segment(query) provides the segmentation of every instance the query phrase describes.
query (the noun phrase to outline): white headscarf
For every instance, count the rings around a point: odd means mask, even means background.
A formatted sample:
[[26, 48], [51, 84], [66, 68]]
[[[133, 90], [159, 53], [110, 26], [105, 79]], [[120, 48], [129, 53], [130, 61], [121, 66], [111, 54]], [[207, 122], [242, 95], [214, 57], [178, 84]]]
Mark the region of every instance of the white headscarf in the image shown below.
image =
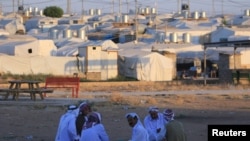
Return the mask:
[[163, 112], [164, 117], [167, 121], [174, 120], [174, 113], [172, 109], [165, 109]]
[[101, 123], [101, 114], [97, 112], [91, 112], [88, 116], [88, 117], [92, 116], [90, 117], [94, 118], [94, 120], [92, 119], [88, 119], [86, 123], [85, 121], [85, 124], [83, 126], [84, 129], [87, 129]]
[[67, 111], [69, 112], [74, 110], [78, 108], [77, 107], [76, 105], [69, 105]]
[[137, 124], [141, 124], [142, 126], [141, 120], [140, 122], [140, 117], [135, 113], [128, 113], [124, 116], [127, 118], [130, 116], [134, 118], [135, 117], [137, 117], [138, 121], [137, 120]]
[[159, 112], [159, 108], [155, 106], [152, 106], [148, 108], [148, 112]]

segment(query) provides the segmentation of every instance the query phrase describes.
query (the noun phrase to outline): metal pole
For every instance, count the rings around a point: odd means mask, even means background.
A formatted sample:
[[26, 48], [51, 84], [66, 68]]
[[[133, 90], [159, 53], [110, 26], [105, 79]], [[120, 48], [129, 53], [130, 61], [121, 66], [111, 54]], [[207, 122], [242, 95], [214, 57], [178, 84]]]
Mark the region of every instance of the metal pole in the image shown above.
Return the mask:
[[13, 14], [15, 10], [14, 9], [15, 5], [14, 7], [15, 3], [15, 2], [16, 1], [12, 0], [13, 8]]
[[112, 9], [112, 13], [114, 16], [114, 0], [112, 2], [113, 7]]
[[179, 15], [180, 11], [180, 0], [177, 0], [177, 12]]
[[67, 0], [67, 13], [70, 14], [71, 14], [71, 0]]
[[138, 41], [138, 25], [137, 21], [138, 23], [137, 19], [138, 21], [137, 13], [138, 15], [137, 10], [137, 0], [135, 0], [135, 29], [136, 27], [135, 31], [136, 29], [135, 34], [135, 39], [136, 37], [135, 42], [136, 44]]
[[[237, 78], [238, 77], [236, 71], [236, 56], [235, 58], [236, 52], [236, 47], [234, 45], [234, 72], [236, 76], [236, 80], [237, 82], [235, 83], [238, 83]], [[233, 80], [234, 82], [234, 77]]]
[[119, 0], [119, 22], [121, 23], [122, 22], [121, 19], [121, 0]]
[[82, 0], [82, 22], [84, 22], [84, 0]]
[[207, 83], [206, 76], [206, 67], [207, 69], [206, 64], [206, 47], [204, 45], [204, 83], [205, 87]]
[[222, 1], [222, 6], [221, 4], [222, 10], [222, 16], [224, 13], [224, 9], [223, 0]]
[[235, 59], [236, 52], [236, 48], [238, 47], [234, 47], [234, 70], [236, 70], [236, 57]]
[[215, 15], [214, 2], [214, 0], [212, 0], [212, 17], [216, 16]]
[[127, 15], [129, 13], [128, 2], [128, 0], [126, 0], [127, 8]]
[[155, 0], [155, 5], [156, 13], [154, 21], [155, 23], [155, 32], [157, 32], [157, 24], [156, 20], [158, 12], [157, 5], [157, 0]]

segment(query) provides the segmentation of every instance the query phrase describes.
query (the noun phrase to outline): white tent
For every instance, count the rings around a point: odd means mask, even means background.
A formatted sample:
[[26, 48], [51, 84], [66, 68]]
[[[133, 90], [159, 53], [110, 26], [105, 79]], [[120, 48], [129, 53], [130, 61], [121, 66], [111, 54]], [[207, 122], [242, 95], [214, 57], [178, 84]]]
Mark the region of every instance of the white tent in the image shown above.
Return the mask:
[[211, 42], [218, 42], [223, 41], [232, 40], [233, 37], [235, 37], [239, 38], [241, 36], [247, 38], [245, 37], [249, 37], [250, 31], [250, 29], [248, 28], [234, 28], [222, 27], [218, 27], [218, 29], [217, 30], [212, 32], [211, 35]]
[[54, 56], [56, 52], [57, 48], [52, 40], [36, 40], [24, 44], [20, 44], [15, 46], [15, 56]]
[[0, 53], [1, 53], [14, 56], [53, 56], [55, 53], [57, 49], [57, 48], [52, 40], [39, 40], [30, 36], [26, 35], [12, 35], [8, 36], [1, 36], [0, 39]]
[[0, 72], [3, 73], [20, 74], [18, 75], [27, 74], [43, 74], [64, 75], [73, 75], [73, 74], [83, 70], [83, 69], [84, 58], [79, 58], [79, 63], [76, 57], [63, 57], [43, 56], [31, 56], [33, 57], [27, 56], [18, 56], [0, 55]]
[[141, 52], [136, 55], [132, 56], [120, 56], [120, 59], [118, 60], [119, 66], [119, 73], [124, 76], [129, 77], [135, 78], [139, 80], [146, 81], [171, 81], [173, 78], [174, 65], [172, 60], [158, 53], [154, 52]]
[[241, 59], [241, 66], [245, 68], [250, 68], [250, 62], [249, 58], [250, 54], [250, 50], [244, 50], [240, 51], [241, 56], [240, 61]]
[[60, 48], [57, 51], [57, 56], [74, 56], [78, 54], [81, 56], [85, 56], [85, 52], [82, 52], [78, 53], [79, 49], [80, 48], [90, 46], [101, 46], [102, 48], [102, 50], [107, 50], [109, 48], [118, 49], [118, 47], [112, 40], [108, 40], [90, 41], [91, 40], [85, 41], [78, 38], [71, 38], [69, 39], [61, 40], [57, 42], [56, 41], [56, 45]]
[[20, 32], [24, 34], [26, 32], [25, 29], [24, 25], [23, 24], [19, 19], [14, 19], [14, 18], [12, 19], [2, 19], [0, 20], [0, 24], [1, 28], [5, 29], [5, 31], [6, 31], [10, 34], [12, 35], [17, 34], [15, 33], [22, 31]]
[[21, 41], [15, 42], [8, 42], [10, 43], [0, 45], [0, 53], [7, 54], [7, 55], [20, 56], [53, 56], [57, 50], [53, 43], [53, 41], [47, 40], [36, 40], [38, 41], [22, 42]]

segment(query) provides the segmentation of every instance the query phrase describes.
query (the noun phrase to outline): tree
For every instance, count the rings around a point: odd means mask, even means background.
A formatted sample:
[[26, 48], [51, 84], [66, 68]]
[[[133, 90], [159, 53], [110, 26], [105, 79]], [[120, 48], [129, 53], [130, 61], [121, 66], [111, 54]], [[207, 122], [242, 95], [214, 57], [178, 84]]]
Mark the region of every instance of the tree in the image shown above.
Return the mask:
[[51, 7], [46, 7], [44, 10], [43, 14], [48, 17], [53, 17], [58, 18], [62, 17], [63, 13], [63, 10], [59, 7], [55, 6], [49, 6]]

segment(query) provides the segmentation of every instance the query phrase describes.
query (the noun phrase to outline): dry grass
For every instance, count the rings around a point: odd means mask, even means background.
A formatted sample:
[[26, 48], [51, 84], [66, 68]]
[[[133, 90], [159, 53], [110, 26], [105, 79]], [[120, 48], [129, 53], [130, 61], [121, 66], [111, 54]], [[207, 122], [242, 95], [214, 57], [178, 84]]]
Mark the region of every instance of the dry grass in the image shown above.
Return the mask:
[[109, 99], [112, 103], [120, 105], [130, 105], [135, 106], [143, 104], [149, 104], [153, 105], [157, 103], [157, 100], [154, 98], [153, 97], [141, 96], [140, 97], [131, 95], [131, 96], [126, 95], [126, 96], [118, 92], [115, 92], [111, 94]]
[[236, 103], [240, 101], [243, 101], [248, 102], [246, 101], [250, 99], [250, 96], [247, 94], [223, 94], [219, 95], [199, 94], [172, 94], [156, 96], [149, 95], [145, 96], [142, 95], [139, 97], [135, 95], [124, 95], [118, 92], [117, 92], [110, 94], [109, 101], [112, 103], [118, 105], [142, 106], [156, 105], [160, 107], [173, 106], [181, 107], [182, 106], [191, 108], [202, 108], [198, 105], [207, 105], [207, 107], [202, 107], [205, 108], [215, 108], [228, 106], [232, 104], [230, 101], [235, 101]]

